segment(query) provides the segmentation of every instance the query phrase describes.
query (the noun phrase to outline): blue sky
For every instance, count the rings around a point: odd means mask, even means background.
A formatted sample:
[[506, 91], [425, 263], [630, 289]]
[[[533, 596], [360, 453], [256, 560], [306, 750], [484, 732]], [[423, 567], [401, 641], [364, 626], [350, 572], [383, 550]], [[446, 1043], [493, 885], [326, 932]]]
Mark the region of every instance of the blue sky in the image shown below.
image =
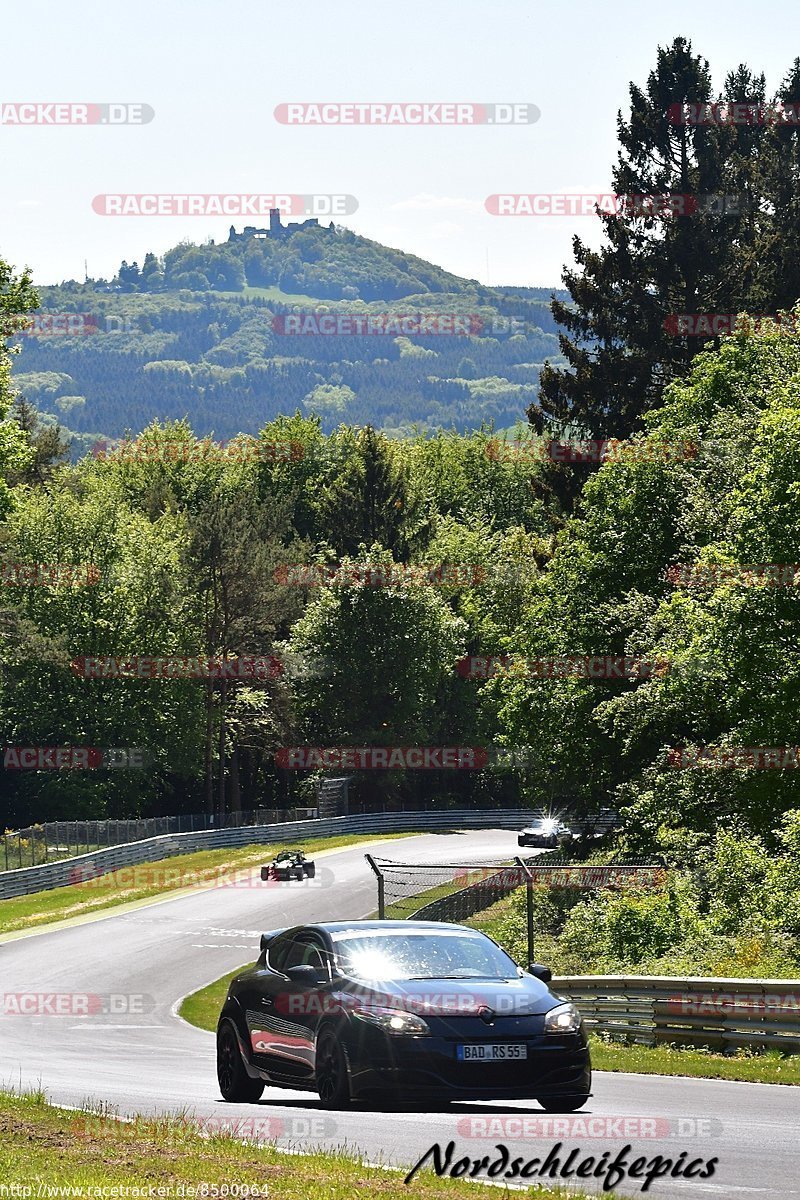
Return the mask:
[[[91, 211], [96, 193], [274, 192], [351, 194], [358, 198], [358, 212], [343, 221], [356, 231], [490, 284], [556, 285], [574, 233], [597, 243], [593, 217], [494, 217], [483, 208], [486, 196], [499, 192], [600, 192], [609, 190], [617, 110], [625, 107], [630, 80], [643, 84], [655, 62], [656, 48], [683, 34], [710, 61], [715, 83], [742, 61], [765, 73], [771, 91], [800, 52], [800, 17], [785, 0], [675, 5], [569, 0], [561, 6], [526, 0], [406, 0], [402, 5], [368, 4], [347, 0], [310, 0], [295, 8], [258, 0], [204, 0], [70, 5], [40, 0], [37, 4], [8, 6], [3, 13], [4, 67], [0, 101], [144, 102], [153, 106], [156, 118], [144, 127], [0, 127], [0, 255], [18, 266], [28, 263], [40, 284], [83, 275], [84, 258], [92, 275], [113, 274], [122, 258], [141, 262], [147, 249], [159, 253], [181, 240], [225, 239], [230, 220], [206, 217], [101, 217]], [[277, 124], [272, 110], [283, 101], [529, 101], [542, 111], [537, 123], [510, 127], [296, 127]]]

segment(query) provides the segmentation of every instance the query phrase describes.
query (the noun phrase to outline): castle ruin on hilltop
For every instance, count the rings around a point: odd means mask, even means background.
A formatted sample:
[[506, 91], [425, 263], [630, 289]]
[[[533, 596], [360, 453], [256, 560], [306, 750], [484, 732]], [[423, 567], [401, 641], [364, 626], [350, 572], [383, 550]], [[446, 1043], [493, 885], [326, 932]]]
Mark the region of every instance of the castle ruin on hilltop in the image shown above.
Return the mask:
[[[236, 233], [235, 226], [230, 226], [228, 242], [245, 241], [251, 238], [259, 238], [284, 239], [296, 232], [312, 228], [319, 228], [319, 219], [315, 217], [301, 222], [293, 222], [284, 226], [281, 222], [280, 210], [272, 207], [269, 214], [269, 229], [246, 226], [241, 233]], [[331, 220], [329, 230], [334, 231], [334, 224]]]

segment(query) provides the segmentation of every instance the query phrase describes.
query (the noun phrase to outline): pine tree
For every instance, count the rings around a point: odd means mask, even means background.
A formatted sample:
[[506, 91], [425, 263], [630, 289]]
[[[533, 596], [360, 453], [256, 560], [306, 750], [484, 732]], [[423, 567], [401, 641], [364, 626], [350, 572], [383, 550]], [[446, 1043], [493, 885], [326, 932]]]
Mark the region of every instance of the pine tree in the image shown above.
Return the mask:
[[[752, 311], [767, 313], [793, 308], [800, 294], [800, 126], [796, 123], [777, 121], [767, 126], [760, 156], [761, 190], [767, 201], [759, 218], [759, 236], [756, 257], [757, 264]], [[800, 59], [796, 59], [773, 99], [774, 106], [793, 105], [796, 112], [800, 99]]]
[[341, 554], [356, 556], [360, 545], [371, 546], [376, 543], [392, 551], [395, 561], [407, 562], [419, 520], [419, 504], [410, 486], [404, 469], [396, 461], [388, 440], [368, 425], [353, 438], [346, 447], [341, 472], [322, 492], [318, 508], [322, 527], [328, 530], [330, 543]]
[[56, 468], [66, 462], [69, 456], [71, 441], [64, 434], [63, 428], [57, 423], [43, 424], [35, 407], [22, 397], [17, 397], [14, 402], [10, 414], [25, 436], [27, 442], [34, 452], [33, 460], [27, 463], [20, 470], [9, 472], [9, 483], [43, 484], [53, 473]]
[[[664, 384], [685, 373], [692, 358], [710, 339], [706, 336], [674, 336], [669, 318], [679, 313], [737, 312], [746, 306], [752, 285], [753, 263], [742, 271], [755, 238], [752, 213], [723, 211], [704, 205], [684, 215], [650, 213], [630, 200], [613, 213], [600, 213], [608, 245], [594, 252], [576, 237], [572, 243], [577, 267], [563, 276], [574, 303], [552, 302], [553, 315], [565, 331], [559, 337], [567, 368], [546, 365], [541, 375], [539, 403], [528, 410], [529, 419], [540, 432], [549, 426], [574, 427], [593, 437], [627, 437], [640, 428], [642, 414], [660, 401]], [[644, 91], [632, 83], [630, 118], [618, 117], [619, 157], [613, 173], [613, 191], [620, 197], [715, 196], [745, 191], [753, 179], [762, 131], [758, 128], [682, 123], [675, 118], [685, 105], [712, 101], [709, 64], [692, 53], [690, 42], [678, 37], [668, 49], [659, 49], [656, 69], [649, 76]], [[743, 68], [727, 79], [723, 98], [762, 102], [764, 82]]]

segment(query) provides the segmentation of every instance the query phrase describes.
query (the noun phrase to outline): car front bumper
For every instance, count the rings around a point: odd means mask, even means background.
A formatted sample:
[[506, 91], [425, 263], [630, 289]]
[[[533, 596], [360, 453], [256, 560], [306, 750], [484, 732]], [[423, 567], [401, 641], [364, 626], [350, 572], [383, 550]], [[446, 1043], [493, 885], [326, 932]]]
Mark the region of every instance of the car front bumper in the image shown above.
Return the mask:
[[[349, 1039], [348, 1052], [354, 1093], [391, 1090], [405, 1095], [422, 1094], [452, 1099], [505, 1098], [562, 1098], [589, 1094], [591, 1087], [591, 1069], [589, 1051], [582, 1036], [496, 1037], [496, 1041], [526, 1042], [528, 1056], [525, 1060], [501, 1062], [462, 1062], [456, 1058], [456, 1046], [460, 1039], [448, 1037], [391, 1038], [378, 1036], [359, 1040], [355, 1047]], [[467, 1036], [462, 1039], [468, 1042], [476, 1039]]]

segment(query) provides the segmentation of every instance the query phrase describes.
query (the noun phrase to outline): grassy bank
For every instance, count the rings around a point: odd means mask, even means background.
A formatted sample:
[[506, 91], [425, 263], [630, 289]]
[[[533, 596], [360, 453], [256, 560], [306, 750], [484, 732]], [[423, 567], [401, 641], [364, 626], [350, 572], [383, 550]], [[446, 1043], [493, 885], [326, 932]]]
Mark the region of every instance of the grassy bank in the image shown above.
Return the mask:
[[665, 1046], [649, 1047], [625, 1044], [594, 1035], [591, 1039], [592, 1062], [594, 1070], [703, 1078], [762, 1083], [800, 1085], [800, 1055], [784, 1056], [773, 1050], [757, 1053], [740, 1050], [734, 1055], [721, 1054], [694, 1048]]
[[[306, 1200], [313, 1181], [313, 1194], [328, 1200], [347, 1200], [364, 1190], [377, 1200], [395, 1200], [403, 1188], [403, 1173], [366, 1166], [343, 1152], [287, 1154], [270, 1145], [245, 1144], [226, 1134], [201, 1135], [188, 1121], [158, 1119], [119, 1123], [105, 1117], [61, 1109], [47, 1104], [44, 1097], [0, 1094], [0, 1176], [10, 1195], [47, 1195], [50, 1187], [54, 1196], [97, 1196], [88, 1189], [117, 1187], [117, 1195], [148, 1195], [149, 1188], [164, 1189], [153, 1194], [166, 1198], [235, 1196], [268, 1197], [272, 1200]], [[477, 1182], [434, 1177], [427, 1169], [412, 1181], [413, 1194], [421, 1200], [475, 1200], [479, 1195], [496, 1200], [497, 1189]], [[577, 1193], [533, 1187], [528, 1192], [540, 1200], [566, 1200]], [[12, 1185], [32, 1191], [11, 1192]]]
[[[192, 888], [242, 885], [246, 877], [236, 873], [256, 872], [261, 864], [270, 860], [276, 852], [288, 844], [277, 845], [256, 844], [243, 847], [202, 851], [123, 868], [89, 881], [0, 901], [0, 934], [29, 929], [69, 919], [82, 917], [127, 903], [166, 898]], [[309, 853], [410, 836], [405, 833], [366, 837], [362, 834], [301, 840], [290, 844]]]

